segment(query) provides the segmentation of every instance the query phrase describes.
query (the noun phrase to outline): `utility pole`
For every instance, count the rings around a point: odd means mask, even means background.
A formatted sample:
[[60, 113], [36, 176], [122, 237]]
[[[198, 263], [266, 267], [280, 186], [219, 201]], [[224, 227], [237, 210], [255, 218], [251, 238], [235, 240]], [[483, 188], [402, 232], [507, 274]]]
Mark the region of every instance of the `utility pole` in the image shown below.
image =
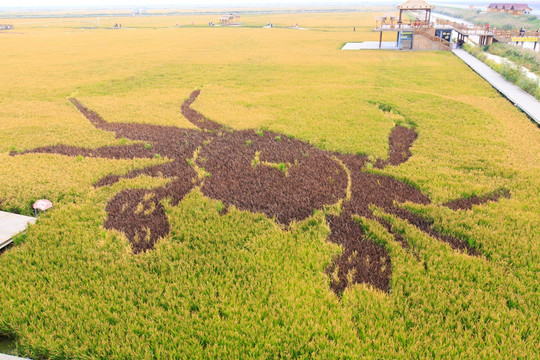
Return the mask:
[[99, 17], [97, 17], [97, 28], [101, 27], [100, 26], [99, 21]]

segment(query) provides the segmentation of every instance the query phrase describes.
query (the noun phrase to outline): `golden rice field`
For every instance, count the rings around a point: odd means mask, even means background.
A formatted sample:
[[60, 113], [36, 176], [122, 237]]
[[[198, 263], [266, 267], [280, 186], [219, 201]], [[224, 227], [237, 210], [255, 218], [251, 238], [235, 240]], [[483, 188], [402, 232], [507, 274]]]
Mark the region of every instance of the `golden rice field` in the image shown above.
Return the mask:
[[[56, 205], [0, 256], [0, 335], [14, 339], [17, 354], [35, 359], [363, 358], [529, 359], [537, 357], [540, 346], [540, 129], [450, 52], [340, 51], [341, 45], [350, 41], [379, 40], [373, 29], [375, 12], [244, 15], [242, 27], [207, 27], [216, 15], [100, 17], [100, 29], [86, 29], [95, 18], [2, 19], [16, 28], [0, 34], [0, 210], [31, 214], [33, 201], [45, 197]], [[197, 186], [176, 206], [163, 200], [171, 231], [149, 251], [134, 255], [125, 234], [104, 228], [107, 203], [123, 189], [154, 189], [170, 182], [164, 176], [140, 176], [99, 188], [93, 185], [108, 174], [124, 175], [133, 170], [170, 162], [166, 157], [120, 160], [53, 154], [11, 155], [44, 146], [67, 145], [87, 148], [138, 143], [93, 126], [68, 99], [74, 97], [112, 123], [165, 125], [197, 130], [181, 113], [182, 102], [197, 88], [202, 91], [192, 107], [210, 119], [234, 130], [252, 129], [280, 133], [332, 152], [367, 155], [369, 159], [387, 158], [389, 149], [388, 137], [397, 120], [413, 124], [418, 135], [408, 161], [400, 165], [368, 170], [412, 185], [432, 200], [431, 205], [405, 204], [408, 209], [430, 221], [439, 232], [473, 242], [482, 255], [476, 257], [454, 249], [407, 222], [374, 207], [407, 241], [406, 249], [378, 221], [358, 218], [368, 237], [386, 248], [392, 261], [391, 291], [385, 292], [365, 284], [350, 285], [340, 297], [333, 293], [325, 269], [343, 249], [327, 240], [330, 229], [325, 219], [326, 209], [317, 210], [307, 219], [283, 226], [263, 214], [232, 208], [223, 214], [221, 201], [206, 197]], [[452, 200], [488, 194], [503, 188], [512, 196], [458, 211], [440, 205]], [[376, 105], [385, 103], [395, 111], [393, 116]], [[308, 30], [287, 29], [292, 23]], [[106, 29], [121, 22], [123, 29]], [[262, 28], [269, 21], [275, 28]]]

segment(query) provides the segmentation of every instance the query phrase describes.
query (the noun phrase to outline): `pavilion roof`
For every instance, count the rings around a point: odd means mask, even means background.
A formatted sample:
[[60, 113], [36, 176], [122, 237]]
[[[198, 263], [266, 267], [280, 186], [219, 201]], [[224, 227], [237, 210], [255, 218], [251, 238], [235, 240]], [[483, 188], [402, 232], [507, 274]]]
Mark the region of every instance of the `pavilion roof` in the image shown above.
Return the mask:
[[423, 0], [409, 0], [402, 4], [402, 5], [398, 6], [398, 9], [403, 10], [430, 10], [435, 8], [435, 6], [429, 4]]

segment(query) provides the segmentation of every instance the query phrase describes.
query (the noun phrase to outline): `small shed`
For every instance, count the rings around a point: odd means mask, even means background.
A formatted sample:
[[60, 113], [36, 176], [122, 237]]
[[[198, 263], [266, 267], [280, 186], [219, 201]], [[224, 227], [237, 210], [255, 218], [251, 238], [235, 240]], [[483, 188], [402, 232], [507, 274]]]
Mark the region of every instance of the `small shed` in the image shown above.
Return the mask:
[[514, 15], [519, 15], [530, 14], [532, 10], [527, 4], [519, 3], [521, 4], [515, 3], [492, 3], [487, 7], [488, 12], [503, 12], [508, 13]]

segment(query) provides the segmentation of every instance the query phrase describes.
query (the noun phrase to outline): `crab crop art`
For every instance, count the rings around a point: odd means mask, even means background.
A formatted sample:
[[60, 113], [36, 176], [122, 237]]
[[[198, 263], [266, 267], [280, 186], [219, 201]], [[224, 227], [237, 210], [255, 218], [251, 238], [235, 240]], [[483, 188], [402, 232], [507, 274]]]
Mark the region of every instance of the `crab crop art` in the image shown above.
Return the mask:
[[[225, 208], [233, 204], [238, 209], [262, 213], [284, 225], [308, 218], [314, 210], [341, 202], [340, 215], [325, 215], [331, 231], [329, 240], [342, 246], [343, 251], [327, 269], [330, 279], [330, 288], [340, 296], [346, 287], [356, 283], [367, 283], [383, 291], [389, 291], [392, 268], [390, 256], [384, 247], [367, 239], [364, 230], [353, 217], [358, 216], [379, 221], [403, 247], [407, 246], [406, 239], [392, 231], [390, 224], [374, 215], [370, 209], [372, 205], [413, 224], [431, 236], [447, 243], [453, 248], [474, 255], [479, 255], [478, 251], [459, 239], [436, 231], [428, 221], [398, 205], [404, 202], [429, 205], [430, 199], [419, 190], [399, 180], [367, 171], [369, 167], [382, 168], [388, 165], [398, 165], [408, 160], [411, 155], [410, 148], [417, 137], [415, 129], [396, 125], [389, 134], [389, 159], [370, 162], [367, 156], [340, 154], [322, 151], [307, 143], [271, 131], [258, 132], [251, 130], [235, 131], [209, 119], [190, 107], [201, 92], [196, 89], [181, 106], [182, 114], [201, 130], [128, 123], [109, 123], [75, 99], [69, 99], [96, 128], [114, 132], [117, 138], [125, 138], [146, 143], [88, 149], [63, 145], [36, 148], [22, 153], [52, 153], [70, 156], [83, 156], [120, 159], [151, 158], [158, 154], [171, 160], [167, 163], [133, 171], [123, 176], [109, 175], [96, 182], [95, 187], [111, 185], [123, 178], [133, 178], [143, 174], [171, 178], [170, 182], [165, 186], [151, 190], [137, 189], [124, 190], [115, 195], [106, 206], [108, 216], [104, 226], [124, 233], [131, 243], [133, 252], [138, 253], [152, 249], [157, 241], [169, 233], [169, 224], [161, 201], [167, 197], [175, 207], [192, 188], [199, 186], [204, 195], [221, 201]], [[469, 208], [473, 205], [496, 200], [502, 196], [509, 197], [509, 192], [502, 190], [480, 197], [454, 200], [444, 205], [456, 210]]]

